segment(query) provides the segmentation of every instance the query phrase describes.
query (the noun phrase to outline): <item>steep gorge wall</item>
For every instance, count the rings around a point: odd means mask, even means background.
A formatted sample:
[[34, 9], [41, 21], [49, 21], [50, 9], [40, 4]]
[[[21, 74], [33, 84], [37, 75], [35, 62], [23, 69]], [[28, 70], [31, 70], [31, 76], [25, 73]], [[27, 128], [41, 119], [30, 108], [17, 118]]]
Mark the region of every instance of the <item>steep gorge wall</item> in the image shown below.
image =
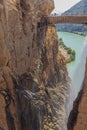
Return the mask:
[[5, 130], [62, 130], [66, 130], [66, 118], [65, 105], [69, 90], [69, 79], [66, 67], [66, 63], [64, 58], [58, 50], [58, 40], [56, 31], [55, 26], [45, 26], [42, 28], [38, 28], [38, 23], [45, 21], [44, 15], [49, 15], [54, 8], [54, 4], [53, 0], [5, 0], [0, 0], [0, 129]]
[[84, 80], [83, 83], [83, 87], [81, 91], [79, 93], [77, 98], [74, 103], [73, 108], [73, 110], [71, 112], [68, 123], [68, 130], [87, 130], [87, 59], [86, 61], [86, 66], [84, 67], [86, 67]]

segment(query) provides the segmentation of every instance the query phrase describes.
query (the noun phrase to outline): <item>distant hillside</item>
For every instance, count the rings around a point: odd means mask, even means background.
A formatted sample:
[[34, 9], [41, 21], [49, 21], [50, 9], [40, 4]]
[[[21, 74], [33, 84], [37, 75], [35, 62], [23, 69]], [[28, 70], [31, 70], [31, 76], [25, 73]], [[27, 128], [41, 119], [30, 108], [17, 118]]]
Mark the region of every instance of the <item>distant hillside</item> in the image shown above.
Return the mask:
[[68, 10], [61, 15], [87, 15], [87, 0], [82, 0]]
[[[77, 33], [81, 34], [85, 34], [83, 35], [87, 34], [87, 26], [72, 24], [57, 24], [59, 25], [55, 25], [57, 26], [57, 30], [60, 31], [65, 31]], [[82, 0], [68, 10], [61, 15], [87, 15], [87, 0]]]

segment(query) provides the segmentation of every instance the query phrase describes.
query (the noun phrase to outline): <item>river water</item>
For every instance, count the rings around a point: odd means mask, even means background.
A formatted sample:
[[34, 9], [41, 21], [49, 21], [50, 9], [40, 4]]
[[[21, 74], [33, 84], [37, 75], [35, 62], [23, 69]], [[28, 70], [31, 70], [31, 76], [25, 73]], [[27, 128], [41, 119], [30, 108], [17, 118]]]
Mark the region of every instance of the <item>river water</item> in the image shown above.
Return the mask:
[[87, 37], [76, 34], [65, 32], [58, 32], [58, 37], [63, 39], [65, 45], [66, 45], [71, 48], [75, 50], [76, 54], [76, 58], [75, 61], [68, 64], [67, 65], [68, 72], [71, 79], [71, 84], [70, 97], [68, 102], [70, 103], [67, 105], [67, 109], [69, 113], [72, 108], [73, 102], [77, 96], [79, 91], [80, 91], [84, 77], [85, 69], [85, 63], [87, 55]]
[[76, 54], [76, 58], [74, 62], [69, 63], [67, 66], [69, 74], [72, 80], [74, 75], [74, 74], [76, 70], [76, 68], [78, 64], [81, 59], [81, 56], [84, 45], [85, 36], [83, 36], [76, 34], [65, 32], [58, 32], [58, 37], [63, 39], [65, 45], [66, 45], [71, 48], [75, 50]]

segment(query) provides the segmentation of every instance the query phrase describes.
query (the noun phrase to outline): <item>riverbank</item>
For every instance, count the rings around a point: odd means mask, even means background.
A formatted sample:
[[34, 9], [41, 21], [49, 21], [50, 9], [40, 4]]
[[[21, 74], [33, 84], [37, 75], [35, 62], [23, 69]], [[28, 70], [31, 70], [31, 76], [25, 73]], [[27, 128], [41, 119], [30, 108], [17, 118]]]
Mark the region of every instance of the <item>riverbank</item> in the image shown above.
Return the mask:
[[76, 35], [86, 36], [87, 34], [87, 32], [78, 32], [72, 31], [74, 32], [69, 32], [71, 33], [78, 34]]
[[67, 32], [58, 32], [58, 38], [62, 38], [63, 40], [65, 45], [73, 49], [74, 51], [75, 49], [76, 55], [75, 61], [68, 64], [67, 63], [67, 68], [70, 76], [71, 78], [72, 79], [73, 79], [75, 71], [76, 71], [77, 67], [78, 64], [81, 59], [80, 57], [82, 52], [82, 50], [84, 46], [84, 44], [85, 36], [82, 36], [80, 35]]
[[[82, 36], [87, 36], [87, 32], [81, 32], [77, 31], [79, 32], [75, 31], [62, 31], [66, 33], [76, 34]], [[63, 32], [60, 30], [58, 30], [58, 32]]]
[[74, 50], [69, 47], [66, 46], [63, 41], [61, 37], [59, 40], [59, 49], [64, 57], [65, 57], [67, 63], [69, 63], [75, 60], [75, 56], [76, 54]]
[[69, 24], [57, 24], [56, 26], [58, 33], [59, 31], [62, 32], [67, 32], [77, 34], [84, 36], [86, 36], [87, 34], [87, 26], [81, 25], [77, 25], [73, 24], [75, 25]]

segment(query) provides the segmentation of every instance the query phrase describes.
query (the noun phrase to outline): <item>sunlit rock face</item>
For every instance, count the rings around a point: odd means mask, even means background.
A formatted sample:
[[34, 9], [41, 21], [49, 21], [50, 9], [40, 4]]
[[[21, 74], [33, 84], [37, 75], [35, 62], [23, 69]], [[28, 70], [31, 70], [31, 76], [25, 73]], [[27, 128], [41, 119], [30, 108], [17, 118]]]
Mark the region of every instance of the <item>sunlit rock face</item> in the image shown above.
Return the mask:
[[[32, 65], [29, 65], [34, 63], [33, 59], [40, 56], [39, 55], [37, 44], [38, 44], [37, 37], [38, 39], [37, 32], [37, 25], [40, 21], [44, 14], [45, 15], [49, 15], [52, 10], [54, 7], [53, 1], [50, 0], [46, 1], [41, 1], [35, 0], [37, 1], [31, 0], [20, 0], [22, 1], [14, 0], [6, 0], [8, 1], [3, 1], [3, 3], [5, 7], [6, 8], [2, 10], [6, 12], [6, 17], [3, 16], [3, 21], [5, 21], [7, 20], [6, 24], [4, 28], [5, 28], [6, 31], [4, 32], [7, 34], [5, 38], [6, 38], [7, 43], [12, 57], [11, 59], [12, 59], [11, 65], [15, 72], [19, 74], [21, 74], [25, 72], [27, 72], [28, 69], [32, 69], [29, 67]], [[33, 52], [32, 54], [32, 49], [30, 48], [33, 48]], [[7, 27], [8, 30], [6, 30]], [[4, 13], [3, 15], [5, 15]], [[5, 25], [5, 22], [4, 23]]]
[[49, 15], [52, 11], [54, 8], [54, 1], [52, 0], [47, 0], [49, 1], [44, 0], [42, 5], [40, 5], [40, 9], [43, 15]]
[[[43, 27], [39, 27], [38, 24], [47, 20], [44, 15], [49, 16], [54, 7], [54, 2], [51, 0], [12, 0], [0, 0], [0, 20], [1, 18], [0, 25], [0, 105], [0, 128], [6, 130], [59, 130], [67, 130], [66, 123], [66, 109], [65, 111], [66, 98], [68, 97], [69, 87], [69, 79], [66, 67], [66, 62], [60, 51], [58, 49], [58, 40], [56, 30], [54, 25], [49, 26], [45, 24]], [[4, 122], [4, 126], [3, 123], [1, 123]]]
[[[0, 23], [0, 67], [6, 66], [8, 64], [10, 57], [10, 55], [8, 50], [5, 44], [4, 33], [1, 22]], [[3, 48], [4, 48], [4, 49], [3, 50]]]
[[25, 7], [28, 11], [33, 10], [34, 10], [34, 13], [36, 9], [36, 13], [38, 10], [41, 14], [45, 15], [49, 15], [52, 11], [54, 8], [54, 1], [52, 0], [42, 0], [44, 1], [40, 0], [35, 0], [37, 1], [33, 0], [21, 0], [22, 3], [24, 3]]

